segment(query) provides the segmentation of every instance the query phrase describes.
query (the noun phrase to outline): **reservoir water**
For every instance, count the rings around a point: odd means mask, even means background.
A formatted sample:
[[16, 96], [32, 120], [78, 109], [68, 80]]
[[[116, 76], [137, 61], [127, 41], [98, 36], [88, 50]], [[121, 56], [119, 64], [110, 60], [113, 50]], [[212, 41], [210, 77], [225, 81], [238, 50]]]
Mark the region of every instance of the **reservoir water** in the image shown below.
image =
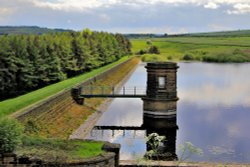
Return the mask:
[[[249, 75], [250, 71], [250, 63], [236, 64], [225, 64], [203, 63], [198, 62], [196, 63], [178, 63], [179, 67], [177, 75], [177, 89], [179, 100], [177, 103], [177, 119], [176, 124], [178, 127], [175, 132], [168, 135], [175, 135], [168, 138], [174, 141], [170, 141], [175, 147], [174, 151], [178, 158], [182, 155], [182, 150], [178, 149], [182, 143], [189, 142], [203, 150], [203, 155], [200, 156], [196, 155], [189, 157], [189, 161], [226, 162], [250, 163], [250, 79]], [[145, 138], [147, 134], [146, 130], [138, 128], [131, 130], [118, 129], [114, 130], [107, 129], [103, 130], [93, 129], [87, 138], [97, 140], [102, 140], [121, 144], [120, 159], [123, 160], [140, 159], [144, 155], [147, 149]], [[110, 106], [97, 123], [98, 126], [135, 127], [141, 127], [143, 123], [143, 101], [140, 99], [124, 99], [118, 98], [113, 100]], [[146, 87], [146, 79], [147, 75], [144, 66], [146, 64], [140, 64], [130, 78], [124, 85], [129, 86]]]

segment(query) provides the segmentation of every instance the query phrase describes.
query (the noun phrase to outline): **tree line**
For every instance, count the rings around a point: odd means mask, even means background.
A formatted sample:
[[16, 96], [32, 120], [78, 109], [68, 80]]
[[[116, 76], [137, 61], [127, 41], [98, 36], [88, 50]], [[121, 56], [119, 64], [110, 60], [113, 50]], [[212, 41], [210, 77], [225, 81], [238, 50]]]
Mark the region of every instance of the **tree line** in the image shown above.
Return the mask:
[[46, 28], [35, 26], [0, 26], [0, 35], [4, 35], [19, 34], [35, 34], [39, 35], [47, 33], [51, 33], [64, 32], [73, 32], [73, 30], [63, 29], [54, 29]]
[[56, 82], [75, 76], [118, 60], [123, 56], [131, 53], [131, 45], [130, 41], [120, 34], [114, 34], [103, 32], [93, 32], [87, 29], [80, 32], [67, 32], [50, 34], [36, 35], [6, 35], [0, 37], [0, 100], [8, 98], [22, 94], [32, 90], [37, 89]]

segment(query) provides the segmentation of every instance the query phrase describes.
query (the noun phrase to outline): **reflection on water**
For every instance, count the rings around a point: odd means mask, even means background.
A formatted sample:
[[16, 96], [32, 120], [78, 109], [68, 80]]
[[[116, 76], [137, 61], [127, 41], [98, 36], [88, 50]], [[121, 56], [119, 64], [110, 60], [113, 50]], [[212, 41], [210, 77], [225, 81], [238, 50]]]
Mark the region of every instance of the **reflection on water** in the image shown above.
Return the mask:
[[178, 103], [178, 124], [179, 128], [177, 138], [177, 145], [186, 141], [190, 141], [194, 144], [203, 149], [204, 153], [203, 157], [193, 157], [192, 160], [203, 161], [241, 162], [242, 163], [250, 162], [250, 134], [248, 129], [250, 126], [250, 78], [248, 74], [250, 70], [250, 64], [219, 64], [197, 63], [181, 63], [178, 75], [178, 93], [180, 100]]
[[[244, 163], [250, 162], [250, 134], [248, 129], [250, 126], [250, 79], [249, 75], [250, 67], [250, 63], [240, 64], [224, 64], [202, 63], [178, 63], [180, 67], [177, 74], [178, 80], [178, 96], [180, 99], [177, 104], [177, 123], [178, 127], [176, 139], [176, 143], [174, 132], [165, 132], [173, 135], [167, 136], [173, 141], [172, 148], [174, 144], [177, 155], [182, 153], [177, 149], [179, 145], [187, 141], [202, 149], [204, 153], [203, 157], [195, 156], [191, 157], [190, 160], [197, 161], [239, 162]], [[140, 127], [145, 127], [145, 117], [143, 120], [142, 99], [115, 99], [107, 111], [99, 121], [97, 125]], [[88, 138], [109, 141], [122, 144], [121, 153], [121, 159], [136, 159], [143, 156], [146, 151], [145, 137], [149, 131], [143, 130], [115, 130], [115, 133], [110, 130], [93, 130]], [[139, 66], [126, 85], [145, 86], [146, 82], [146, 72], [143, 66]], [[165, 133], [163, 129], [159, 131]]]
[[91, 139], [93, 139], [107, 141], [115, 143], [120, 143], [122, 147], [120, 151], [120, 156], [122, 156], [121, 159], [138, 159], [142, 157], [145, 153], [146, 149], [145, 140], [146, 134], [145, 130], [101, 130], [94, 129], [91, 133], [88, 138]]
[[[144, 122], [143, 126], [146, 130], [146, 132], [147, 136], [148, 136], [153, 133], [156, 133], [161, 136], [162, 136], [166, 137], [161, 146], [157, 152], [158, 156], [153, 158], [155, 159], [158, 159], [170, 161], [178, 160], [178, 158], [176, 154], [176, 136], [178, 127], [176, 123], [176, 115], [173, 116], [168, 118], [167, 117], [163, 118], [156, 118], [148, 117], [148, 116], [144, 114]], [[152, 150], [152, 148], [147, 144], [146, 146], [148, 151]]]

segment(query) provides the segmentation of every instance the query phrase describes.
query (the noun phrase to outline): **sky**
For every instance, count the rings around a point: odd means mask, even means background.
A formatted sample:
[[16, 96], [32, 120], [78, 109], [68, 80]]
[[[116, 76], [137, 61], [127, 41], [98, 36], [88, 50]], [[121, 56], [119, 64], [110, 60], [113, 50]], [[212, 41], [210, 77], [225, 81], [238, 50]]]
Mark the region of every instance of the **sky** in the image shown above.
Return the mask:
[[205, 32], [231, 30], [235, 30], [250, 29], [250, 0], [0, 0], [0, 26], [8, 25], [15, 26], [19, 26], [23, 25], [28, 26], [36, 26], [52, 28], [58, 28], [78, 30], [89, 28], [93, 30], [124, 33], [154, 33], [163, 34], [161, 33], [173, 34], [197, 32]]

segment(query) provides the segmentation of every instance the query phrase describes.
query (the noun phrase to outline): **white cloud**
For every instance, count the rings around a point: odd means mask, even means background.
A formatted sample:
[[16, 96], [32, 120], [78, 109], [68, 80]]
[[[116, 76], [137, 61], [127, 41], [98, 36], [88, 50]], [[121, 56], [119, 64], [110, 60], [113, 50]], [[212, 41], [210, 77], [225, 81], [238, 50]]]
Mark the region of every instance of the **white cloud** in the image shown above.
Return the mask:
[[[198, 87], [194, 89], [184, 90], [178, 91], [179, 94], [181, 98], [182, 99], [189, 102], [199, 102], [200, 107], [201, 106], [207, 106], [213, 104], [215, 104], [227, 106], [241, 105], [245, 106], [249, 106], [249, 101], [248, 101], [250, 97], [249, 92], [249, 86], [250, 82], [248, 80], [249, 84], [247, 84], [243, 85], [239, 82], [235, 84], [229, 85], [222, 88], [218, 88], [217, 86], [212, 84], [208, 84], [204, 86], [198, 88]], [[200, 92], [202, 92], [202, 98], [201, 100], [201, 96]], [[192, 96], [191, 97], [188, 95], [192, 94]]]
[[9, 15], [10, 16], [13, 12], [14, 14], [14, 9], [8, 8], [1, 8], [0, 6], [0, 21], [1, 23], [5, 22], [5, 21]]
[[115, 4], [119, 1], [117, 0], [106, 0], [102, 1], [98, 0], [85, 1], [79, 0], [64, 0], [48, 1], [31, 0], [31, 1], [36, 7], [49, 8], [53, 9], [54, 10], [59, 10], [70, 11], [74, 10], [79, 11], [84, 11], [88, 9], [95, 8], [102, 6], [103, 7], [107, 7], [111, 5]]
[[125, 0], [127, 1], [121, 0], [93, 0], [89, 1], [75, 0], [24, 0], [18, 0], [16, 1], [23, 2], [32, 2], [33, 5], [40, 8], [49, 8], [53, 10], [74, 11], [82, 12], [90, 9], [97, 8], [101, 7], [104, 8], [110, 7], [116, 5], [127, 6], [141, 8], [151, 5], [163, 4], [175, 6], [184, 5], [190, 4], [188, 5], [203, 6], [204, 8], [213, 9], [217, 9], [221, 6], [223, 5], [227, 5], [232, 9], [229, 9], [225, 12], [229, 14], [241, 14], [250, 13], [250, 0]]
[[0, 8], [0, 15], [1, 17], [5, 15], [7, 15], [13, 13], [14, 10], [9, 8]]
[[[250, 80], [245, 79], [245, 76], [249, 73], [249, 69], [245, 66], [236, 66], [224, 65], [223, 68], [219, 68], [211, 66], [207, 66], [208, 70], [204, 72], [204, 76], [208, 78], [214, 78], [214, 82], [212, 79], [207, 80], [206, 85], [205, 83], [195, 86], [196, 87], [191, 86], [187, 89], [178, 89], [178, 96], [183, 100], [191, 103], [195, 103], [199, 105], [199, 107], [210, 106], [211, 104], [227, 106], [234, 106], [241, 105], [245, 107], [250, 107]], [[191, 74], [194, 76], [199, 75], [200, 71], [195, 71], [190, 69], [185, 71], [185, 75]], [[224, 78], [219, 80], [221, 74], [223, 74]], [[237, 75], [237, 77], [232, 77], [232, 74]], [[217, 84], [220, 83], [220, 86]]]
[[218, 4], [211, 2], [210, 2], [205, 5], [204, 6], [205, 8], [212, 9], [216, 9], [220, 6]]
[[233, 10], [228, 10], [227, 13], [230, 14], [243, 14], [250, 13], [250, 3], [247, 4], [247, 3], [242, 4], [244, 3], [238, 3], [240, 4], [236, 4], [233, 6]]
[[[126, 32], [157, 33], [165, 32], [170, 34], [192, 32], [202, 32], [215, 30], [236, 29], [246, 29], [250, 27], [250, 23], [247, 21], [250, 8], [250, 0], [10, 0], [0, 0], [0, 16], [1, 24], [18, 25], [36, 25], [41, 26], [66, 28], [78, 30], [87, 27], [97, 30], [102, 30], [116, 32]], [[232, 15], [237, 15], [236, 17], [232, 17]], [[213, 10], [206, 10], [208, 9], [215, 9]]]
[[[250, 13], [250, 0], [125, 0], [91, 0], [87, 1], [79, 0], [13, 0], [15, 1], [19, 4], [23, 3], [24, 4], [30, 3], [34, 5], [35, 7], [44, 8], [48, 8], [53, 10], [72, 11], [76, 11], [80, 12], [87, 11], [90, 9], [99, 8], [105, 8], [117, 5], [124, 6], [128, 6], [133, 7], [142, 8], [146, 6], [150, 6], [154, 5], [163, 4], [171, 6], [189, 5], [200, 6], [210, 9], [217, 9], [221, 6], [224, 5], [228, 5], [230, 9], [226, 10], [225, 12], [229, 14], [239, 14]], [[2, 0], [4, 5], [4, 3], [11, 3], [6, 0]]]

